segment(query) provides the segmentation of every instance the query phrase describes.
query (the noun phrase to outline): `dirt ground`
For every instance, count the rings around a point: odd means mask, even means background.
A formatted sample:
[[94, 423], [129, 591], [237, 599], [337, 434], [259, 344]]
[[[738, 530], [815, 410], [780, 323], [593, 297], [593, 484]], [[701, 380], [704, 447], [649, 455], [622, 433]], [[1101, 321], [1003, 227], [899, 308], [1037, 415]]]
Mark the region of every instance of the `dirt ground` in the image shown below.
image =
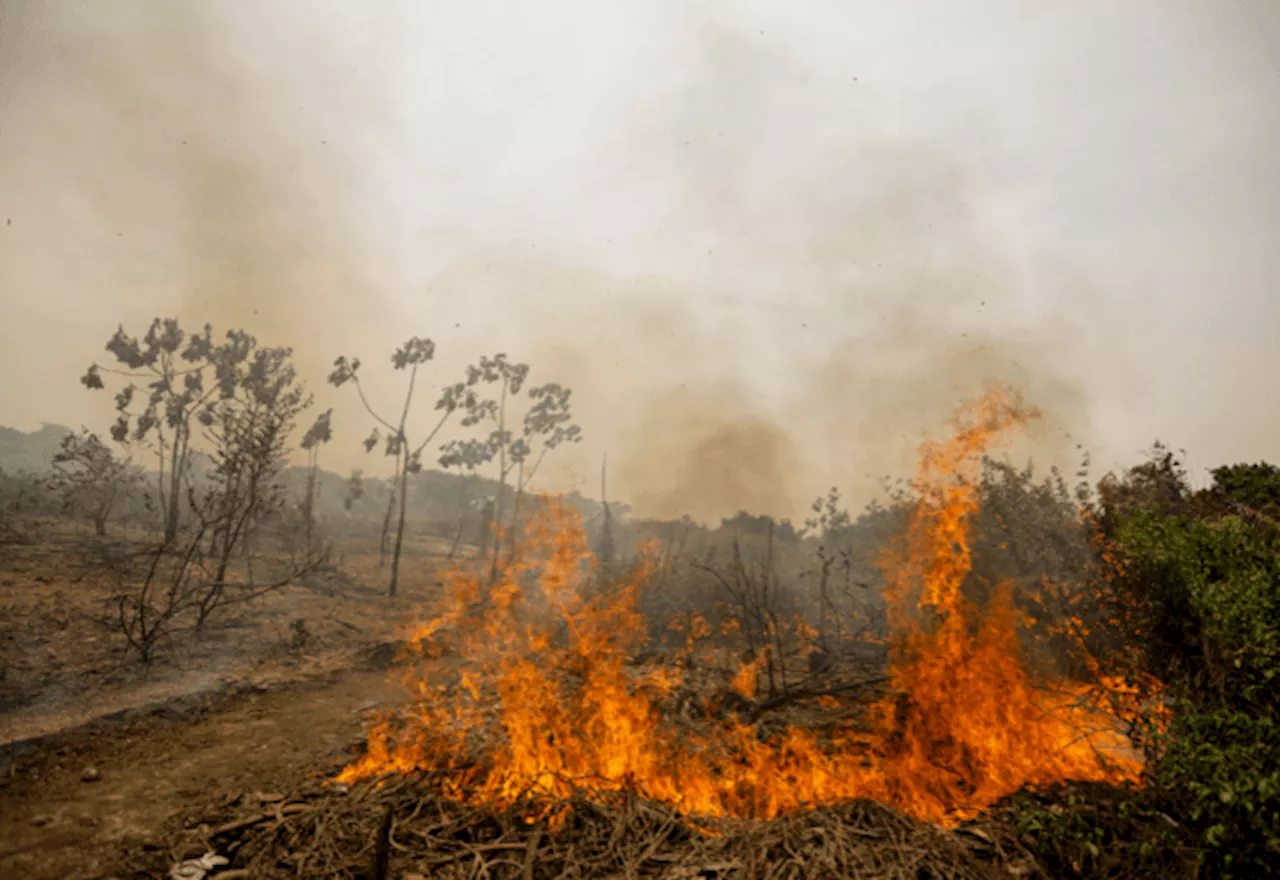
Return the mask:
[[406, 626], [421, 618], [434, 596], [442, 553], [439, 540], [407, 541], [398, 599], [385, 597], [387, 570], [378, 566], [376, 545], [339, 547], [335, 568], [293, 584], [226, 615], [208, 632], [174, 641], [150, 667], [129, 656], [110, 621], [110, 600], [116, 589], [108, 559], [129, 537], [103, 540], [54, 525], [29, 543], [0, 547], [0, 879], [129, 877], [139, 860], [154, 864], [161, 830], [200, 803], [230, 795], [249, 799], [289, 787], [305, 775], [332, 772], [360, 741], [363, 712], [395, 699], [402, 691], [387, 669]]
[[310, 774], [329, 774], [350, 758], [349, 750], [361, 740], [364, 712], [393, 703], [403, 692], [385, 670], [342, 673], [327, 681], [298, 684], [214, 700], [214, 704], [178, 718], [160, 716], [83, 732], [17, 763], [0, 789], [0, 877], [58, 880], [129, 877], [145, 853], [153, 862], [164, 828], [213, 799], [242, 797], [270, 800], [273, 793], [290, 791]]
[[355, 668], [372, 645], [395, 640], [434, 597], [439, 548], [429, 540], [407, 542], [399, 595], [394, 602], [385, 597], [387, 570], [378, 567], [376, 547], [356, 546], [342, 553], [339, 564], [245, 604], [227, 607], [200, 633], [180, 632], [164, 643], [155, 663], [144, 665], [126, 649], [112, 599], [120, 590], [110, 559], [130, 549], [128, 539], [100, 539], [64, 531], [50, 531], [31, 544], [0, 546], [0, 745], [70, 729], [103, 716], [194, 693], [213, 692], [247, 681], [268, 684], [310, 678], [338, 669]]

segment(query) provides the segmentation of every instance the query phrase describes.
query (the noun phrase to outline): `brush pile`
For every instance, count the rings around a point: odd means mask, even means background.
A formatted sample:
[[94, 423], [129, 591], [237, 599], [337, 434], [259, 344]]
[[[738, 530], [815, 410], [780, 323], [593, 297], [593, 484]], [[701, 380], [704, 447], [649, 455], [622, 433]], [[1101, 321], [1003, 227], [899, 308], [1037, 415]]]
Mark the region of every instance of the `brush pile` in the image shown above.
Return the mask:
[[209, 878], [441, 878], [723, 878], [949, 878], [1048, 877], [1006, 826], [970, 824], [952, 831], [914, 820], [872, 801], [857, 801], [784, 816], [767, 822], [724, 820], [696, 822], [669, 807], [630, 795], [565, 801], [551, 820], [531, 821], [528, 816], [546, 812], [544, 804], [521, 803], [504, 810], [463, 806], [439, 795], [428, 776], [391, 776], [351, 787], [318, 784], [292, 797], [265, 804], [252, 798], [213, 811], [175, 840], [171, 854], [218, 853], [231, 863]]

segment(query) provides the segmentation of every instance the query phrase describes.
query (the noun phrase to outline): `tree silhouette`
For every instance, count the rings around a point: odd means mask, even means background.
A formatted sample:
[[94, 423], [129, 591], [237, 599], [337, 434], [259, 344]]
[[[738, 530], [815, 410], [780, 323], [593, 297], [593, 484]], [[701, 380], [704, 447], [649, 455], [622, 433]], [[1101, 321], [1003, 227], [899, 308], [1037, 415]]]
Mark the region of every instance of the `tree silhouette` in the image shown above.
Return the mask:
[[52, 461], [54, 471], [52, 479], [52, 487], [62, 494], [65, 509], [87, 516], [93, 524], [97, 535], [104, 536], [111, 513], [117, 503], [130, 493], [141, 480], [141, 472], [127, 459], [117, 458], [109, 447], [94, 433], [82, 428], [81, 432], [66, 435]]
[[[200, 334], [187, 334], [175, 318], [155, 318], [142, 338], [128, 335], [121, 325], [105, 346], [119, 366], [109, 368], [93, 362], [80, 381], [89, 389], [105, 389], [103, 374], [119, 376], [129, 380], [115, 396], [117, 418], [110, 435], [117, 443], [145, 443], [151, 445], [159, 458], [158, 491], [166, 543], [174, 540], [180, 527], [184, 489], [189, 489], [192, 443], [197, 425], [211, 426], [217, 416], [217, 405], [242, 393], [252, 395], [263, 389], [253, 387], [261, 371], [279, 354], [260, 354], [255, 338], [240, 330], [227, 331], [224, 342], [215, 344], [211, 327], [207, 324]], [[286, 360], [290, 354], [288, 349], [263, 349], [268, 352], [283, 352]]]
[[514, 472], [516, 477], [510, 553], [513, 560], [517, 549], [521, 499], [547, 454], [562, 444], [580, 442], [582, 435], [581, 428], [572, 422], [571, 391], [554, 382], [528, 389], [527, 396], [531, 403], [521, 419], [521, 432], [517, 435], [508, 427], [515, 418], [510, 406], [518, 399], [530, 372], [528, 364], [510, 362], [504, 353], [482, 358], [479, 364], [468, 369], [467, 385], [498, 385], [495, 397], [478, 402], [469, 416], [474, 423], [488, 423], [492, 430], [483, 441], [455, 441], [445, 446], [442, 461], [452, 462], [465, 453], [478, 463], [498, 459], [498, 488], [493, 519], [490, 581], [496, 580], [502, 551], [502, 528], [507, 487]]
[[[438, 398], [434, 408], [440, 415], [436, 423], [416, 446], [410, 443], [408, 424], [420, 368], [434, 359], [435, 345], [430, 339], [412, 337], [394, 352], [391, 359], [394, 369], [409, 372], [406, 391], [398, 420], [393, 421], [378, 413], [370, 403], [359, 378], [360, 360], [343, 356], [336, 359], [328, 381], [336, 387], [353, 384], [366, 410], [377, 423], [364, 445], [369, 452], [381, 441], [385, 441], [385, 453], [395, 458], [394, 494], [390, 503], [398, 507], [398, 519], [388, 594], [391, 598], [396, 595], [406, 516], [408, 477], [421, 471], [421, 455], [453, 416], [461, 410], [463, 426], [475, 424], [479, 417], [476, 413], [480, 401], [472, 386], [476, 383], [468, 372], [468, 381], [446, 386]], [[388, 507], [388, 522], [392, 510]]]

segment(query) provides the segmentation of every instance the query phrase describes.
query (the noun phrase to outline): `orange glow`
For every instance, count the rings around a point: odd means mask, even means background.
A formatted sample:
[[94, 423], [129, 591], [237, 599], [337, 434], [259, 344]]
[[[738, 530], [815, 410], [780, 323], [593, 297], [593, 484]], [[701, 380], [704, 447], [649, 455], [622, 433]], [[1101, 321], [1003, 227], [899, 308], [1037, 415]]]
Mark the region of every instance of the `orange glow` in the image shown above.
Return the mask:
[[[890, 624], [895, 635], [891, 687], [874, 709], [869, 729], [817, 733], [794, 726], [762, 742], [754, 726], [734, 720], [689, 722], [662, 711], [661, 703], [681, 682], [679, 669], [634, 668], [628, 661], [642, 642], [646, 623], [635, 609], [657, 555], [644, 556], [622, 583], [593, 590], [594, 563], [577, 513], [552, 501], [529, 528], [519, 563], [501, 570], [493, 586], [462, 570], [449, 576], [445, 613], [421, 625], [412, 640], [422, 660], [408, 673], [413, 709], [371, 731], [368, 753], [338, 777], [347, 783], [388, 773], [429, 772], [451, 797], [470, 803], [504, 806], [520, 801], [543, 803], [550, 812], [569, 795], [632, 792], [673, 805], [691, 816], [769, 818], [792, 810], [856, 798], [873, 798], [920, 818], [951, 825], [1023, 786], [1069, 779], [1112, 780], [1136, 777], [1140, 765], [1130, 759], [1101, 757], [1125, 745], [1112, 720], [1085, 705], [1080, 688], [1037, 689], [1022, 663], [1016, 612], [1007, 586], [981, 611], [967, 603], [960, 589], [970, 571], [969, 523], [977, 507], [981, 456], [1033, 416], [1005, 391], [993, 391], [958, 413], [952, 438], [923, 445], [915, 487], [920, 500], [900, 543], [884, 558]], [[748, 699], [754, 695], [759, 658], [740, 669], [731, 686]], [[688, 629], [690, 639], [708, 636], [711, 628], [698, 617]]]

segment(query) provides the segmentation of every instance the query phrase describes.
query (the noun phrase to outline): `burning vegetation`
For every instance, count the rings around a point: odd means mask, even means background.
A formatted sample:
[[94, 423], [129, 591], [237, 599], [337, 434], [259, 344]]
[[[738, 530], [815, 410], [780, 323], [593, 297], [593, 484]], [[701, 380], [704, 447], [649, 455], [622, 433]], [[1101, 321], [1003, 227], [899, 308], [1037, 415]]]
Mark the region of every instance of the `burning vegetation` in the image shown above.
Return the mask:
[[[623, 506], [536, 495], [528, 485], [546, 453], [577, 438], [566, 390], [550, 384], [523, 390], [527, 367], [485, 357], [439, 399], [436, 419], [468, 429], [436, 449], [442, 468], [458, 467], [457, 521], [432, 524], [411, 516], [431, 477], [421, 460], [436, 433], [410, 446], [403, 416], [365, 443], [395, 459], [395, 478], [386, 484], [352, 478], [338, 518], [323, 514], [319, 450], [332, 433], [327, 411], [301, 440], [308, 462], [291, 491], [282, 452], [306, 397], [279, 349], [256, 355], [252, 338], [234, 333], [221, 348], [198, 336], [175, 367], [184, 335], [158, 322], [145, 340], [113, 340], [124, 362], [155, 369], [145, 410], [131, 412], [132, 384], [117, 396], [118, 434], [160, 451], [159, 498], [143, 497], [144, 528], [112, 544], [95, 534], [102, 557], [138, 546], [147, 552], [119, 563], [112, 625], [145, 667], [167, 659], [182, 638], [215, 645], [223, 613], [249, 623], [268, 599], [296, 614], [299, 571], [327, 589], [354, 566], [330, 541], [339, 535], [369, 566], [420, 618], [403, 641], [404, 699], [350, 734], [271, 795], [236, 787], [174, 818], [165, 850], [130, 851], [131, 864], [235, 876], [288, 877], [850, 877], [1267, 877], [1280, 856], [1280, 754], [1274, 681], [1280, 673], [1280, 470], [1265, 464], [1217, 468], [1212, 487], [1194, 492], [1175, 456], [1158, 446], [1147, 463], [1072, 490], [1056, 471], [1039, 478], [1000, 460], [1038, 413], [1009, 388], [995, 387], [956, 412], [950, 434], [920, 446], [916, 473], [855, 519], [832, 489], [801, 528], [743, 511], [711, 530], [691, 521], [636, 521]], [[63, 443], [51, 489], [95, 530], [147, 477], [101, 444], [78, 435]], [[333, 605], [359, 604], [384, 626], [369, 655], [386, 656], [393, 598], [368, 588]], [[406, 407], [430, 347], [420, 340], [397, 350], [392, 364], [408, 371]], [[477, 468], [496, 463], [495, 494], [476, 509]], [[308, 623], [293, 620], [289, 656], [315, 650]], [[332, 381], [359, 386], [355, 360], [339, 361]], [[194, 467], [197, 433], [208, 447], [206, 471]]]
[[[1038, 677], [1023, 654], [1022, 619], [1008, 584], [997, 584], [981, 607], [961, 589], [972, 572], [971, 531], [984, 457], [1036, 415], [1007, 390], [993, 390], [958, 413], [953, 437], [924, 445], [913, 486], [917, 499], [904, 535], [882, 559], [892, 648], [888, 681], [867, 680], [861, 724], [786, 724], [770, 733], [758, 725], [760, 656], [744, 662], [732, 677], [733, 708], [722, 693], [698, 693], [691, 712], [674, 710], [694, 687], [691, 656], [672, 666], [633, 663], [647, 635], [638, 600], [661, 560], [651, 547], [620, 578], [608, 579], [590, 552], [578, 512], [551, 502], [529, 529], [521, 556], [489, 578], [461, 568], [447, 579], [448, 609], [419, 626], [410, 639], [418, 660], [407, 677], [413, 704], [371, 729], [367, 754], [343, 771], [339, 781], [352, 783], [390, 773], [424, 773], [449, 797], [466, 804], [503, 808], [519, 805], [530, 819], [563, 820], [566, 803], [630, 792], [698, 819], [772, 819], [785, 813], [859, 799], [874, 799], [919, 819], [952, 826], [1022, 788], [1072, 780], [1119, 782], [1138, 778], [1142, 765], [1127, 750], [1119, 721], [1102, 710], [1085, 685]], [[817, 709], [841, 705], [832, 692], [808, 699]]]

